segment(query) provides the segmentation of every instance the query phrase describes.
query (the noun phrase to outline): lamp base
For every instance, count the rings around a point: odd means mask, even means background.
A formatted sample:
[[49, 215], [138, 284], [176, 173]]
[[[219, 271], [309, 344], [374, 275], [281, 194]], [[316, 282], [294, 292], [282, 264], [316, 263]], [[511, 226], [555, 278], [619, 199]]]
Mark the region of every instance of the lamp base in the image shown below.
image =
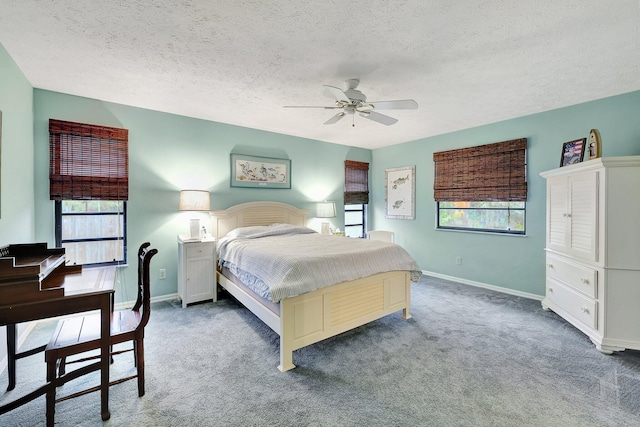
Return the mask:
[[321, 234], [323, 234], [330, 235], [331, 233], [330, 227], [330, 223], [328, 222], [322, 222], [321, 225]]
[[190, 238], [193, 239], [199, 239], [200, 237], [200, 219], [191, 219], [190, 222]]

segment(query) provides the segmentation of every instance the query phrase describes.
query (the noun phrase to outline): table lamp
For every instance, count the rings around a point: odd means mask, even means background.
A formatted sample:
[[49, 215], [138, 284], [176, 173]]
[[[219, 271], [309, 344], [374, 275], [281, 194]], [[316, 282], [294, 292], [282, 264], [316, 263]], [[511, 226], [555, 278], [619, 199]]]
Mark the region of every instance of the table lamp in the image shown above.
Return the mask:
[[[332, 218], [336, 217], [336, 211], [335, 202], [331, 201], [325, 201], [317, 204], [317, 218]], [[326, 221], [321, 223], [321, 234], [331, 234], [330, 229], [330, 223]]]
[[[179, 211], [210, 211], [210, 194], [208, 191], [198, 190], [183, 190], [180, 192]], [[196, 218], [192, 218], [190, 221], [190, 239], [200, 239], [200, 219]]]

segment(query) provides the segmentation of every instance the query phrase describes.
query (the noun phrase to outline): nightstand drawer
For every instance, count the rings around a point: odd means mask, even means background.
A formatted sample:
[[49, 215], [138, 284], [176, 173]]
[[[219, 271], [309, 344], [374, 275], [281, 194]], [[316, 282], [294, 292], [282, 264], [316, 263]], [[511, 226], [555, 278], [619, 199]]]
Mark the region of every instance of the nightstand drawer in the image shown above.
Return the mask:
[[591, 328], [597, 330], [597, 302], [580, 294], [572, 289], [552, 279], [547, 278], [547, 283], [546, 298], [564, 310], [573, 317]]
[[597, 298], [597, 270], [581, 266], [565, 261], [558, 257], [551, 255], [547, 255], [546, 260], [546, 272], [547, 276], [568, 285], [577, 290], [592, 298]]
[[213, 245], [209, 244], [199, 244], [190, 244], [186, 245], [186, 257], [191, 258], [208, 257], [212, 256], [215, 249]]

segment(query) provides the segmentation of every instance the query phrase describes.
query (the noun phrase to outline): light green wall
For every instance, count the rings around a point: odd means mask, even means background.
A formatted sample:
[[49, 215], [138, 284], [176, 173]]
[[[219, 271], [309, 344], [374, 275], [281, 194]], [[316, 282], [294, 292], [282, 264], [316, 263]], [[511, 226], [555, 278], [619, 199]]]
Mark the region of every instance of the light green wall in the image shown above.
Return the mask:
[[[640, 155], [640, 91], [479, 127], [374, 150], [371, 175], [373, 191], [371, 195], [370, 213], [373, 228], [392, 230], [396, 232], [396, 241], [405, 247], [416, 259], [421, 269], [474, 282], [507, 288], [524, 293], [544, 295], [544, 265], [546, 185], [539, 173], [559, 166], [562, 143], [588, 136], [590, 129], [595, 128], [601, 132], [603, 156]], [[526, 216], [527, 236], [523, 237], [474, 233], [437, 231], [433, 195], [433, 152], [480, 145], [524, 137], [528, 139], [528, 196]], [[385, 168], [416, 165], [416, 220], [385, 219]], [[630, 197], [639, 197], [638, 183], [629, 183]], [[456, 257], [462, 257], [462, 265], [456, 265]]]
[[[188, 220], [193, 214], [178, 211], [179, 189], [205, 189], [211, 192], [213, 209], [223, 209], [242, 202], [264, 200], [285, 202], [299, 207], [311, 209], [308, 226], [320, 230], [320, 224], [315, 218], [315, 201], [336, 200], [338, 209], [343, 209], [344, 159], [371, 162], [371, 151], [212, 122], [36, 89], [34, 93], [35, 115], [34, 127], [35, 141], [36, 240], [54, 244], [53, 215], [53, 202], [49, 200], [48, 159], [48, 122], [49, 118], [124, 128], [129, 129], [130, 179], [128, 210], [128, 229], [129, 263], [141, 242], [149, 240], [159, 251], [153, 261], [152, 279], [154, 284], [153, 297], [177, 292], [177, 233], [188, 233]], [[292, 159], [292, 189], [264, 189], [230, 188], [230, 152]], [[123, 281], [116, 290], [117, 300], [133, 300], [135, 268], [127, 268]], [[157, 274], [159, 268], [167, 268], [167, 280], [157, 280]], [[336, 226], [343, 228], [343, 217], [332, 219]], [[200, 214], [204, 222], [206, 214]]]
[[33, 88], [0, 43], [0, 111], [2, 111], [2, 127], [0, 159], [0, 247], [11, 243], [32, 242], [34, 235], [34, 196], [33, 155], [34, 151], [33, 128]]
[[[34, 241], [34, 197], [33, 154], [34, 150], [33, 129], [33, 88], [0, 43], [0, 111], [2, 111], [2, 132], [0, 140], [0, 247], [13, 243], [25, 243]], [[6, 327], [0, 327], [0, 373], [6, 364]], [[18, 334], [22, 334], [26, 328], [26, 324], [18, 325]]]

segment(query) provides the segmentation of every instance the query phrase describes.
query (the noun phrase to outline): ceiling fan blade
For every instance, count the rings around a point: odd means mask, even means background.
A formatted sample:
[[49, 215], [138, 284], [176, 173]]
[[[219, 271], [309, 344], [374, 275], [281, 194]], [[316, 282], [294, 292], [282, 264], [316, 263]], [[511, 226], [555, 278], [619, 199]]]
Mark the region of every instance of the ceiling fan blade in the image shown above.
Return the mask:
[[324, 92], [325, 95], [335, 99], [338, 101], [343, 102], [350, 104], [351, 102], [347, 95], [344, 92], [344, 91], [336, 87], [331, 86], [327, 85], [323, 85], [325, 89]]
[[371, 102], [367, 102], [367, 104], [372, 105], [374, 109], [378, 110], [395, 109], [417, 109], [418, 105], [416, 101], [412, 99], [408, 99], [406, 100], [385, 101]]
[[340, 112], [333, 116], [328, 120], [325, 123], [324, 121], [325, 126], [327, 124], [334, 124], [345, 116], [345, 114], [344, 112]]
[[388, 126], [393, 124], [397, 122], [398, 120], [394, 118], [372, 111], [368, 111], [370, 112], [360, 112], [360, 116], [371, 120]]
[[342, 106], [283, 106], [283, 108], [313, 108], [332, 109], [342, 109]]

